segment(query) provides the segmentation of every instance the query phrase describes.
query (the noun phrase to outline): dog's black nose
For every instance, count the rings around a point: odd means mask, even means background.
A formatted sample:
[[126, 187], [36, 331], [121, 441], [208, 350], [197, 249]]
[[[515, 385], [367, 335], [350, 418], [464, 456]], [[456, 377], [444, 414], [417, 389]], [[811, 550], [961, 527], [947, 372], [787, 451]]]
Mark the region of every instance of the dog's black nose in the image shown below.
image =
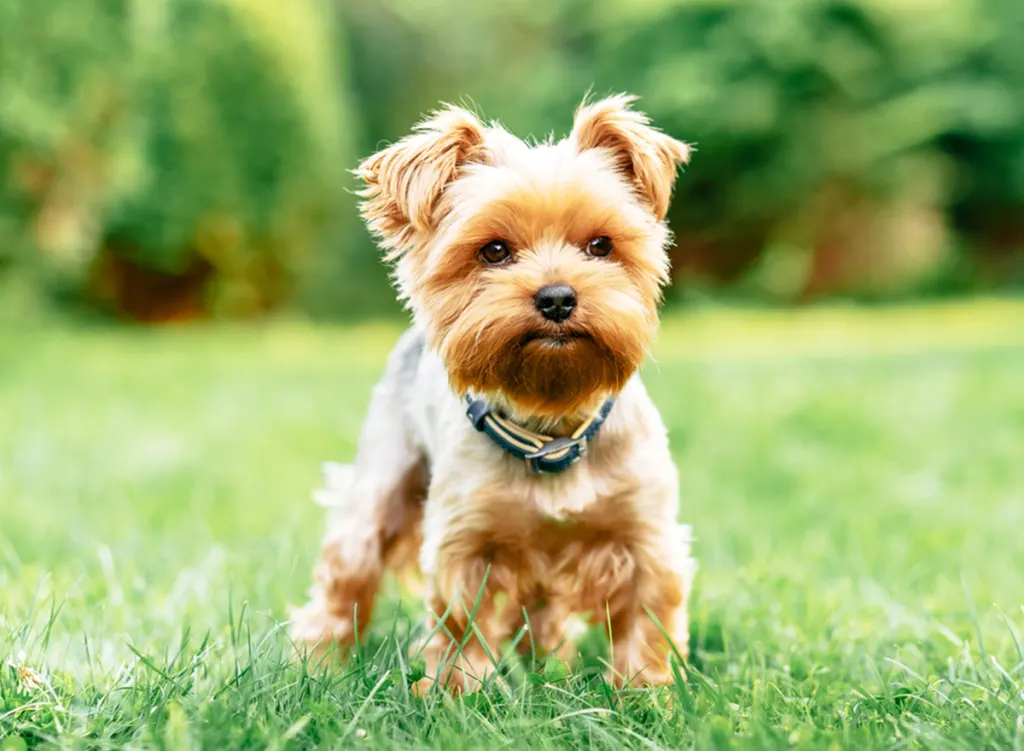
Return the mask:
[[543, 286], [536, 294], [534, 298], [536, 307], [545, 318], [554, 322], [561, 322], [569, 318], [576, 305], [577, 300], [575, 290], [566, 284], [556, 284]]

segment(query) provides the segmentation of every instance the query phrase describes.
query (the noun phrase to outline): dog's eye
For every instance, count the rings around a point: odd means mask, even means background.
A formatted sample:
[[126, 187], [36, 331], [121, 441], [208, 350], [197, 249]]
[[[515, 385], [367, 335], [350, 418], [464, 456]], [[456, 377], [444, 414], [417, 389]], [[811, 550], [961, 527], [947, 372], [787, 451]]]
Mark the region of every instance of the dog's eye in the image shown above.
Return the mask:
[[511, 253], [506, 242], [499, 240], [495, 240], [483, 246], [478, 252], [478, 256], [485, 264], [495, 266], [503, 265], [511, 260]]
[[590, 240], [586, 247], [586, 253], [591, 256], [598, 257], [604, 257], [609, 255], [613, 249], [612, 239], [607, 236], [599, 236]]

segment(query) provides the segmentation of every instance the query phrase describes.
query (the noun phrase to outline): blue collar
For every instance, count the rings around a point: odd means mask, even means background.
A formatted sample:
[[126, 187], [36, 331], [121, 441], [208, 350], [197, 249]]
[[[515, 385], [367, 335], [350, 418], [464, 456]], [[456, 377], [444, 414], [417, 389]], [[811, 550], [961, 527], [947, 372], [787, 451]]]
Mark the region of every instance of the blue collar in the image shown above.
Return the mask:
[[467, 394], [466, 399], [468, 418], [475, 428], [489, 436], [496, 444], [509, 454], [523, 461], [532, 472], [557, 473], [566, 470], [586, 454], [588, 444], [608, 417], [615, 400], [608, 398], [598, 411], [582, 424], [570, 437], [554, 437], [533, 432], [515, 424], [502, 414], [493, 409], [484, 399], [475, 399]]

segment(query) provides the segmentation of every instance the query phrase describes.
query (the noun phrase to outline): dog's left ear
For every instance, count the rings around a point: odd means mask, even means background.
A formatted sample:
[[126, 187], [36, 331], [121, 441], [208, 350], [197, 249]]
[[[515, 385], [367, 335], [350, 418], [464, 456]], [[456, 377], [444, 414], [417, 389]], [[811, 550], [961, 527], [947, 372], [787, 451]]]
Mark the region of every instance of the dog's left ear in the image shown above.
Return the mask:
[[580, 151], [591, 149], [604, 149], [613, 157], [619, 170], [629, 178], [639, 193], [648, 203], [659, 221], [664, 218], [668, 210], [678, 166], [689, 161], [691, 149], [687, 144], [672, 138], [650, 125], [650, 119], [643, 113], [630, 109], [630, 105], [638, 97], [626, 95], [617, 95], [589, 104], [585, 102], [576, 112], [571, 137]]

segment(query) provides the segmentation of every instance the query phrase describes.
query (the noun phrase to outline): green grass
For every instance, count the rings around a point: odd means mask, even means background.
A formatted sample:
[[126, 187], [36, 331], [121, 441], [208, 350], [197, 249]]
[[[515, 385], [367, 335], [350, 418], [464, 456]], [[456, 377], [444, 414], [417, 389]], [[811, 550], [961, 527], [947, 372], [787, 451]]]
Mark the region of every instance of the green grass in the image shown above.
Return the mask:
[[[667, 690], [616, 693], [585, 670], [564, 678], [555, 665], [463, 699], [410, 697], [405, 649], [417, 606], [389, 599], [357, 660], [343, 669], [309, 675], [288, 662], [282, 623], [304, 592], [322, 528], [322, 512], [307, 499], [323, 458], [349, 459], [368, 393], [397, 330], [386, 326], [345, 330], [281, 323], [265, 327], [153, 331], [6, 326], [0, 337], [0, 664], [0, 750], [45, 746], [126, 748], [626, 748], [1024, 748], [1024, 324], [1024, 305], [981, 301], [970, 305], [866, 311], [830, 309], [799, 314], [703, 313], [669, 320], [646, 380], [668, 423], [681, 472], [681, 517], [694, 524], [701, 567], [692, 603], [694, 654], [687, 683]], [[47, 673], [39, 685], [19, 685], [18, 668]]]

